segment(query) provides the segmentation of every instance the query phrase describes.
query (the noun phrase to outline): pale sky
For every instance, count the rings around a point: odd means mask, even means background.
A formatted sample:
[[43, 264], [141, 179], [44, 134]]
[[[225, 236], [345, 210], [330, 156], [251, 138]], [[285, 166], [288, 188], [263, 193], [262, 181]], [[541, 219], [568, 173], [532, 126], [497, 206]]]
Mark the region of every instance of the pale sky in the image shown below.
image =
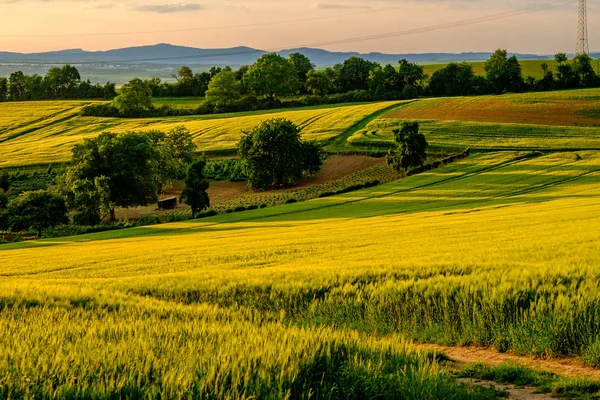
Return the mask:
[[[192, 0], [181, 2], [177, 0], [0, 0], [0, 51], [32, 52], [76, 48], [88, 50], [103, 50], [131, 46], [165, 43], [204, 48], [247, 46], [272, 51], [304, 45], [317, 45], [328, 50], [397, 53], [489, 51], [504, 47], [512, 52], [553, 54], [557, 52], [573, 52], [576, 43], [577, 0], [269, 0]], [[456, 22], [523, 9], [528, 7], [540, 7], [544, 10], [478, 24], [367, 41], [321, 45], [325, 42], [385, 34]], [[600, 50], [600, 6], [588, 5], [591, 50]], [[165, 31], [188, 30], [182, 33]]]

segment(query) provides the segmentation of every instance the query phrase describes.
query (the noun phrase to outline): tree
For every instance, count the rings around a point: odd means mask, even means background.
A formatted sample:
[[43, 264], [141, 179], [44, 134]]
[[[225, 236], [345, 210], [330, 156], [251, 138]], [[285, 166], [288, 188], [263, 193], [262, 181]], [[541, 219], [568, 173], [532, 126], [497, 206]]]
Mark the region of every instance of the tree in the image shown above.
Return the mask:
[[504, 92], [518, 92], [522, 89], [523, 83], [522, 72], [520, 64], [515, 56], [508, 57], [507, 50], [497, 50], [486, 62], [484, 65], [487, 79], [490, 83], [492, 89], [496, 94], [500, 94]]
[[11, 101], [19, 101], [25, 99], [26, 89], [26, 77], [22, 71], [17, 71], [10, 74], [9, 79], [9, 97]]
[[325, 70], [314, 70], [308, 72], [305, 87], [307, 92], [317, 96], [325, 96], [333, 91], [335, 87], [334, 83], [331, 69], [327, 69]]
[[7, 171], [3, 171], [0, 175], [0, 187], [3, 191], [4, 193], [8, 192], [8, 191], [10, 187], [10, 177]]
[[148, 83], [136, 78], [125, 84], [121, 89], [121, 93], [113, 101], [116, 108], [125, 115], [136, 115], [145, 110], [152, 108], [152, 91]]
[[425, 80], [427, 76], [424, 72], [423, 66], [410, 62], [405, 59], [399, 60], [399, 67], [398, 74], [401, 87], [399, 87], [399, 91], [405, 88], [403, 87], [408, 85], [416, 87], [421, 86], [423, 81]]
[[473, 94], [474, 90], [475, 75], [473, 70], [473, 66], [465, 62], [460, 63], [450, 63], [443, 68], [434, 72], [431, 77], [429, 85], [429, 88], [432, 94], [436, 96], [461, 96]]
[[555, 59], [557, 63], [557, 87], [563, 89], [568, 89], [577, 87], [579, 83], [579, 79], [572, 66], [568, 63], [568, 59], [565, 53], [559, 53], [555, 55]]
[[294, 67], [288, 60], [276, 54], [265, 54], [249, 69], [245, 76], [246, 81], [251, 92], [257, 96], [264, 96], [271, 100], [277, 99], [275, 98], [294, 94], [297, 91], [299, 84]]
[[10, 202], [8, 206], [9, 224], [12, 230], [23, 230], [33, 228], [38, 232], [38, 236], [41, 237], [43, 229], [59, 225], [68, 223], [67, 210], [64, 198], [59, 194], [46, 190], [39, 190], [37, 191], [23, 192], [15, 199]]
[[397, 147], [395, 152], [390, 151], [387, 158], [387, 163], [396, 171], [400, 173], [405, 173], [411, 167], [418, 167], [423, 165], [427, 157], [427, 153], [428, 144], [424, 135], [419, 132], [419, 124], [416, 122], [404, 122], [399, 129], [394, 129], [394, 136]]
[[342, 91], [346, 92], [356, 90], [369, 90], [369, 78], [372, 70], [379, 65], [359, 57], [349, 57], [342, 65], [339, 70], [339, 79], [342, 87]]
[[539, 90], [545, 91], [553, 89], [555, 84], [554, 75], [548, 64], [544, 62], [540, 65], [542, 78], [537, 81], [535, 87], [538, 91]]
[[321, 166], [320, 149], [316, 144], [301, 141], [299, 128], [289, 120], [283, 119], [274, 119], [264, 122], [244, 134], [238, 145], [238, 149], [244, 171], [248, 179], [249, 188], [266, 190], [277, 187], [289, 187], [294, 185], [306, 174], [313, 174], [319, 171]]
[[195, 218], [198, 212], [202, 211], [210, 207], [210, 199], [207, 190], [209, 187], [209, 183], [204, 174], [204, 169], [206, 165], [206, 160], [197, 160], [190, 165], [185, 181], [185, 185], [181, 195], [181, 201], [191, 207], [192, 211], [192, 217]]
[[157, 200], [158, 167], [160, 160], [160, 155], [148, 134], [144, 134], [128, 132], [123, 134], [103, 133], [94, 139], [85, 139], [83, 143], [75, 145], [72, 151], [73, 155], [71, 163], [64, 175], [63, 187], [67, 190], [72, 189], [75, 182], [86, 179], [91, 182], [97, 183], [96, 178], [105, 177], [104, 186], [108, 186], [104, 192], [110, 193], [110, 198], [100, 203], [111, 205], [110, 214], [111, 220], [115, 220], [114, 207], [131, 207], [148, 204]]
[[568, 61], [568, 57], [567, 57], [566, 53], [558, 53], [555, 55], [555, 59], [556, 63], [560, 64], [565, 63]]
[[7, 209], [9, 202], [8, 196], [6, 194], [2, 193], [1, 195], [0, 193], [0, 230], [5, 230], [9, 228], [8, 225], [8, 216]]
[[[109, 215], [114, 206], [110, 200], [110, 192], [109, 179], [104, 176], [97, 177], [92, 181], [88, 179], [73, 180], [69, 187], [62, 185], [61, 190], [66, 200], [68, 207], [76, 209], [77, 211], [73, 218], [74, 223], [81, 225], [97, 225], [105, 216]], [[68, 175], [73, 171], [67, 171]]]
[[308, 57], [300, 53], [293, 53], [289, 55], [289, 61], [293, 66], [296, 72], [296, 76], [300, 84], [302, 88], [306, 82], [309, 71], [314, 71], [315, 67]]
[[75, 93], [73, 93], [81, 80], [80, 74], [76, 67], [73, 67], [69, 65], [66, 65], [61, 68], [57, 67], [53, 67], [48, 70], [44, 79], [47, 87], [50, 92], [52, 97], [57, 98], [75, 97]]
[[158, 192], [162, 193], [163, 188], [177, 180], [183, 179], [189, 166], [193, 161], [196, 150], [196, 146], [193, 142], [193, 138], [188, 129], [184, 126], [178, 126], [165, 133], [158, 131], [152, 131], [147, 133], [150, 137], [154, 146], [158, 152], [157, 169], [157, 184]]
[[307, 79], [305, 84], [305, 88], [307, 92], [317, 96], [325, 96], [333, 91], [335, 87], [332, 75], [330, 72], [333, 70], [327, 69], [325, 70], [318, 70], [310, 71], [307, 75]]
[[235, 100], [239, 99], [241, 96], [241, 84], [239, 80], [237, 80], [234, 72], [229, 70], [229, 71], [224, 70], [213, 77], [208, 85], [208, 89], [206, 92], [206, 99], [213, 102], [226, 105]]
[[592, 60], [590, 56], [586, 54], [579, 54], [574, 57], [573, 62], [573, 71], [578, 78], [579, 82], [579, 86], [584, 87], [594, 87], [598, 82], [598, 77], [595, 72], [592, 65]]
[[8, 80], [4, 77], [0, 77], [0, 102], [6, 101], [8, 98], [8, 93], [9, 95], [8, 88]]

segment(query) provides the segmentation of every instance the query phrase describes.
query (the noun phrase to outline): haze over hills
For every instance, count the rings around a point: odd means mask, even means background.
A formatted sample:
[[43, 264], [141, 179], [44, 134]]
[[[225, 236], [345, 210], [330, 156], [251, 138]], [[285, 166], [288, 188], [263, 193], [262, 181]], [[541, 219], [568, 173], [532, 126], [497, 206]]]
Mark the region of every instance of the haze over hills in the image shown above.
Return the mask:
[[[26, 53], [0, 52], [0, 62], [29, 63], [92, 63], [107, 64], [128, 62], [135, 63], [169, 65], [226, 65], [236, 66], [250, 64], [267, 51], [245, 47], [210, 49], [203, 49], [165, 44], [149, 45], [103, 51], [87, 51], [80, 49], [75, 49], [36, 53]], [[395, 63], [400, 59], [404, 58], [414, 62], [432, 63], [454, 61], [480, 61], [488, 58], [492, 52], [436, 53], [410, 54], [386, 54], [375, 52], [365, 54], [356, 52], [334, 52], [322, 49], [308, 48], [299, 48], [281, 51], [277, 52], [285, 57], [294, 52], [300, 52], [308, 57], [318, 66], [325, 66], [340, 63], [352, 56], [359, 56], [374, 62], [387, 63]], [[534, 60], [551, 58], [551, 55], [522, 54], [515, 54], [520, 60]]]

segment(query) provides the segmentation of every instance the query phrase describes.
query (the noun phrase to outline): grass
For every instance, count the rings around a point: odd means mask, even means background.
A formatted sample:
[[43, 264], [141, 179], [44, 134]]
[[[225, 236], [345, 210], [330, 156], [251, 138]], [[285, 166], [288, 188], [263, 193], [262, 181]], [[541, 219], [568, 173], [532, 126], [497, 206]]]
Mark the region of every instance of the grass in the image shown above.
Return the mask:
[[600, 151], [550, 154], [515, 152], [477, 154], [440, 169], [368, 189], [327, 198], [185, 222], [0, 246], [4, 262], [0, 275], [0, 329], [11, 334], [0, 336], [0, 389], [4, 397], [20, 397], [24, 392], [41, 396], [104, 398], [114, 396], [164, 397], [281, 398], [329, 397], [334, 398], [482, 398], [491, 394], [476, 392], [451, 381], [432, 358], [411, 351], [404, 338], [448, 344], [491, 346], [504, 351], [548, 357], [585, 356], [587, 361], [600, 360], [598, 349], [600, 318], [598, 295], [600, 255], [597, 250], [600, 228]]
[[469, 147], [476, 150], [582, 150], [600, 149], [600, 120], [598, 116], [597, 102], [600, 97], [600, 90], [596, 89], [540, 93], [512, 94], [497, 96], [481, 96], [425, 99], [401, 105], [353, 133], [348, 139], [348, 143], [355, 148], [389, 148], [393, 143], [393, 131], [402, 121], [411, 120], [418, 121], [430, 144], [442, 148], [460, 148]]
[[82, 117], [78, 115], [85, 103], [56, 101], [52, 102], [0, 103], [0, 153], [10, 156], [0, 158], [0, 168], [38, 165], [65, 162], [70, 159], [72, 146], [88, 138], [93, 137], [105, 131], [122, 132], [131, 130], [136, 131], [155, 129], [167, 130], [178, 125], [185, 125], [191, 132], [200, 151], [213, 151], [234, 150], [243, 131], [248, 130], [267, 118], [289, 118], [303, 129], [303, 137], [310, 140], [325, 141], [340, 135], [350, 127], [377, 111], [390, 107], [395, 102], [321, 107], [310, 107], [292, 110], [275, 110], [267, 112], [252, 112], [218, 115], [141, 119], [129, 119]]
[[505, 363], [495, 366], [490, 366], [482, 364], [470, 364], [461, 369], [456, 375], [461, 378], [471, 378], [495, 382], [503, 384], [512, 384], [519, 387], [528, 386], [537, 388], [539, 393], [548, 393], [554, 396], [564, 398], [596, 398], [600, 397], [600, 381], [583, 378], [565, 378], [549, 372], [536, 370], [513, 363]]
[[[541, 67], [541, 63], [546, 63], [549, 65], [550, 69], [556, 71], [556, 62], [553, 60], [519, 60], [522, 68], [522, 73], [524, 77], [531, 76], [537, 79], [542, 78]], [[448, 64], [431, 64], [429, 65], [424, 65], [425, 73], [431, 76], [436, 71], [446, 66]], [[469, 62], [473, 67], [475, 74], [484, 76], [485, 74], [484, 67], [485, 61], [479, 62]]]

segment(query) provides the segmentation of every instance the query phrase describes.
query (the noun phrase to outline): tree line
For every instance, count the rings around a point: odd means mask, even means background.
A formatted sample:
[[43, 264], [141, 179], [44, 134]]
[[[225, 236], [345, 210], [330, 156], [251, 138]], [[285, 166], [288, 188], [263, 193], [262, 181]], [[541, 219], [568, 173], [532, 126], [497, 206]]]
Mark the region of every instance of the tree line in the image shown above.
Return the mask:
[[88, 80], [82, 82], [80, 74], [77, 68], [69, 65], [61, 67], [51, 67], [44, 76], [37, 74], [31, 75], [27, 75], [20, 71], [12, 72], [8, 78], [0, 77], [0, 101], [18, 101], [41, 100], [68, 99], [113, 99], [116, 95], [115, 84], [109, 82], [105, 85], [93, 84]]

